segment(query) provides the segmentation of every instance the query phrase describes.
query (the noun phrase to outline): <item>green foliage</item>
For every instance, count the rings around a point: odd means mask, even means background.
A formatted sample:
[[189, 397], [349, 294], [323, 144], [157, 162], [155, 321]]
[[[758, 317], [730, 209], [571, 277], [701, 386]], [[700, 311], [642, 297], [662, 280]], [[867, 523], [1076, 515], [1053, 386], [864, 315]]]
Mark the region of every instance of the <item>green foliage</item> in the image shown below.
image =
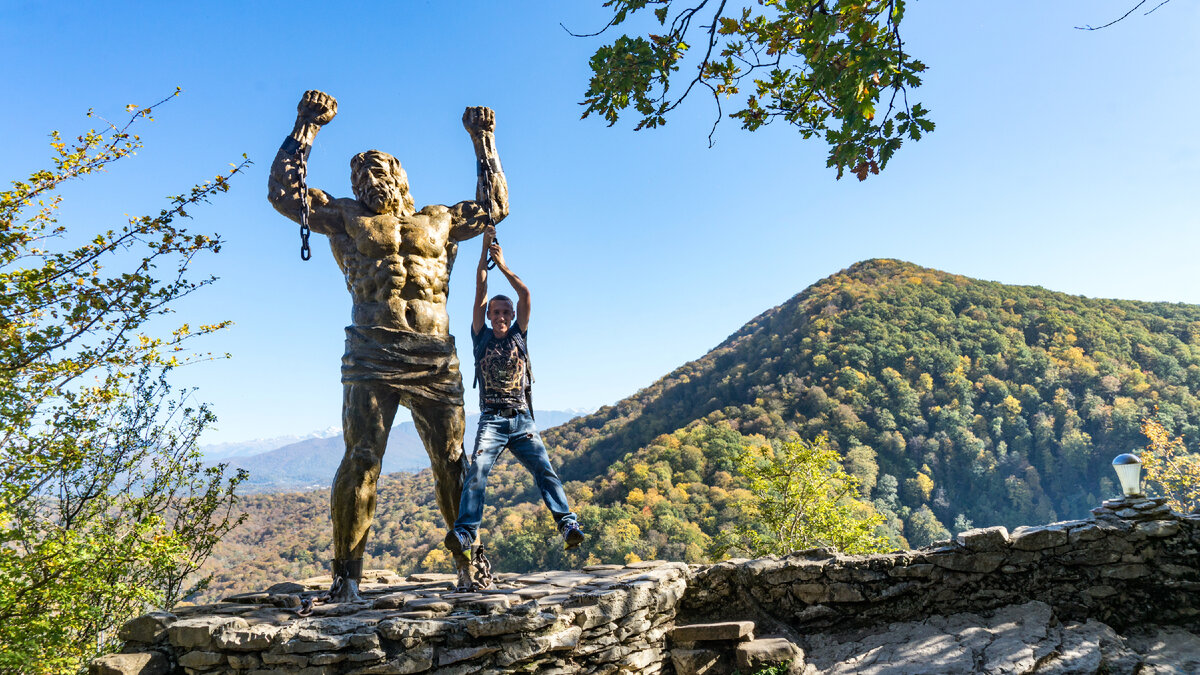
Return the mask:
[[39, 171], [0, 195], [0, 671], [65, 672], [78, 670], [97, 652], [113, 648], [116, 627], [150, 607], [169, 607], [183, 596], [187, 579], [202, 564], [221, 535], [235, 525], [233, 490], [242, 477], [223, 478], [223, 467], [204, 468], [194, 443], [213, 415], [203, 406], [191, 407], [189, 395], [173, 396], [165, 376], [176, 365], [187, 360], [185, 341], [221, 326], [179, 327], [166, 338], [150, 337], [141, 329], [154, 318], [168, 312], [173, 302], [212, 281], [190, 281], [185, 274], [193, 256], [220, 248], [216, 237], [190, 234], [172, 222], [188, 208], [227, 188], [227, 179], [247, 164], [175, 198], [158, 216], [133, 218], [121, 229], [92, 233], [59, 225], [54, 217], [61, 198], [55, 193], [64, 181], [88, 175], [134, 152], [141, 144], [128, 128], [155, 108], [130, 107], [131, 118], [125, 127], [87, 133], [68, 143], [52, 133], [53, 169]]
[[[593, 74], [585, 96], [583, 118], [595, 112], [613, 125], [630, 106], [641, 116], [637, 129], [658, 127], [698, 84], [712, 94], [720, 121], [723, 100], [736, 95], [747, 94], [745, 106], [729, 115], [751, 131], [778, 119], [795, 126], [803, 138], [822, 137], [830, 149], [826, 166], [836, 167], [838, 179], [848, 169], [861, 180], [885, 167], [905, 138], [916, 140], [935, 127], [921, 103], [908, 104], [907, 89], [919, 86], [925, 66], [904, 51], [899, 29], [905, 14], [905, 0], [809, 0], [798, 2], [771, 0], [735, 4], [702, 2], [672, 11], [671, 0], [605, 0], [615, 14], [602, 33], [652, 6], [655, 25], [649, 24], [645, 36], [624, 34], [597, 50], [589, 62]], [[696, 74], [679, 79], [680, 66], [694, 53], [698, 59], [684, 70]]]
[[754, 558], [769, 555], [786, 555], [794, 551], [827, 546], [849, 553], [879, 552], [886, 549], [886, 539], [876, 534], [875, 529], [884, 522], [870, 505], [858, 500], [858, 480], [843, 470], [839, 454], [829, 446], [822, 435], [812, 442], [796, 441], [780, 444], [778, 448], [762, 445], [748, 447], [738, 455], [738, 470], [747, 480], [751, 496], [738, 502], [743, 514], [733, 531], [723, 538], [716, 548], [721, 555], [732, 549], [741, 549]]
[[918, 547], [926, 546], [938, 541], [949, 538], [951, 534], [938, 519], [928, 505], [922, 504], [911, 516], [906, 531], [911, 544]]
[[1184, 513], [1200, 513], [1200, 453], [1188, 453], [1182, 438], [1170, 436], [1160, 421], [1153, 418], [1143, 420], [1142, 430], [1148, 441], [1146, 448], [1140, 458], [1143, 464], [1144, 483], [1151, 493], [1166, 497], [1171, 508]]

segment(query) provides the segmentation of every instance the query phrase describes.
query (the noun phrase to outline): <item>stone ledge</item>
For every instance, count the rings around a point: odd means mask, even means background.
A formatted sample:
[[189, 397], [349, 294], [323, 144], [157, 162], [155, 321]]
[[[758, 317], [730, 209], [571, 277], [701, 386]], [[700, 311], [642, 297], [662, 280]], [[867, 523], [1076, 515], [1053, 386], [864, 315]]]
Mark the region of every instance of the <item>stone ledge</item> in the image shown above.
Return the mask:
[[561, 669], [565, 672], [657, 672], [666, 661], [662, 645], [692, 571], [687, 564], [648, 560], [628, 566], [594, 566], [589, 570], [497, 575], [493, 588], [471, 593], [453, 593], [454, 575], [417, 574], [404, 578], [372, 571], [373, 581], [360, 585], [361, 603], [315, 604], [307, 617], [277, 601], [283, 592], [299, 601], [318, 598], [330, 580], [318, 576], [296, 584], [278, 584], [269, 592], [241, 593], [217, 604], [179, 607], [173, 614], [157, 613], [136, 618], [121, 630], [128, 650], [141, 653], [112, 655], [93, 661], [92, 672], [105, 675], [161, 675], [172, 672], [202, 675], [233, 672], [368, 675], [432, 672], [502, 672]]

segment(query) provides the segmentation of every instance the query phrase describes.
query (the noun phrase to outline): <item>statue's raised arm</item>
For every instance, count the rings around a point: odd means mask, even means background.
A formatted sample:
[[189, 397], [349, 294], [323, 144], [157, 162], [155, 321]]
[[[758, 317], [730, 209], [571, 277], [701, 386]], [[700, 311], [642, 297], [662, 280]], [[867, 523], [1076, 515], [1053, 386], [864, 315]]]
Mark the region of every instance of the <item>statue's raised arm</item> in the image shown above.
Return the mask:
[[[299, 223], [302, 206], [300, 191], [302, 182], [302, 166], [310, 153], [314, 139], [321, 127], [330, 122], [337, 115], [337, 102], [332, 96], [316, 90], [309, 90], [304, 93], [297, 107], [297, 118], [292, 132], [286, 137], [271, 166], [268, 184], [268, 199], [278, 212]], [[332, 204], [332, 198], [322, 190], [309, 188], [307, 192], [310, 212], [309, 223], [312, 230], [324, 234], [331, 234], [343, 228], [342, 215]]]
[[452, 219], [451, 238], [456, 241], [466, 240], [481, 234], [486, 226], [497, 224], [509, 214], [507, 181], [502, 170], [495, 142], [495, 112], [488, 107], [469, 107], [464, 111], [462, 122], [473, 143], [476, 156], [477, 184], [475, 200], [459, 202], [450, 208]]

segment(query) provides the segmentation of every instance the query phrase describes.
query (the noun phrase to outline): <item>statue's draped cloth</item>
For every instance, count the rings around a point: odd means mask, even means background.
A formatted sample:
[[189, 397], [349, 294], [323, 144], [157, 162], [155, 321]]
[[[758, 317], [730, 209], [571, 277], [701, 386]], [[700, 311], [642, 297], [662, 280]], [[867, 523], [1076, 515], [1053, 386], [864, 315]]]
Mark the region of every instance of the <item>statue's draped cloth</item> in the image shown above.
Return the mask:
[[390, 387], [406, 398], [417, 398], [444, 405], [462, 406], [464, 391], [453, 336], [434, 336], [378, 326], [347, 326], [346, 333], [345, 352], [342, 359], [342, 382], [382, 384]]

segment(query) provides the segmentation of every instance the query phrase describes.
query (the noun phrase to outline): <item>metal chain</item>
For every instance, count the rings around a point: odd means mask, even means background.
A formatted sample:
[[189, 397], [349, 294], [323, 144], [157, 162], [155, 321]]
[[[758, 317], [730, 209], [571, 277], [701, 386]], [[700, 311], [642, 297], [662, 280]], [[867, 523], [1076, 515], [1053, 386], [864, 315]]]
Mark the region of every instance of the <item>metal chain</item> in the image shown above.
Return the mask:
[[485, 554], [485, 547], [481, 543], [475, 552], [473, 564], [474, 568], [474, 584], [477, 589], [485, 589], [491, 587], [493, 582], [492, 564]]
[[307, 150], [302, 148], [297, 151], [297, 170], [299, 181], [300, 198], [301, 202], [300, 223], [301, 249], [300, 256], [303, 262], [311, 259], [311, 251], [309, 241], [310, 232], [309, 219], [310, 210], [306, 182], [306, 162]]
[[[485, 205], [487, 214], [487, 225], [491, 226], [495, 224], [491, 212], [492, 190], [492, 171], [490, 165], [483, 159], [479, 159], [482, 174], [486, 188], [487, 201]], [[489, 250], [488, 257], [487, 270], [495, 269], [497, 263], [491, 256]], [[498, 236], [492, 242], [499, 243]]]

